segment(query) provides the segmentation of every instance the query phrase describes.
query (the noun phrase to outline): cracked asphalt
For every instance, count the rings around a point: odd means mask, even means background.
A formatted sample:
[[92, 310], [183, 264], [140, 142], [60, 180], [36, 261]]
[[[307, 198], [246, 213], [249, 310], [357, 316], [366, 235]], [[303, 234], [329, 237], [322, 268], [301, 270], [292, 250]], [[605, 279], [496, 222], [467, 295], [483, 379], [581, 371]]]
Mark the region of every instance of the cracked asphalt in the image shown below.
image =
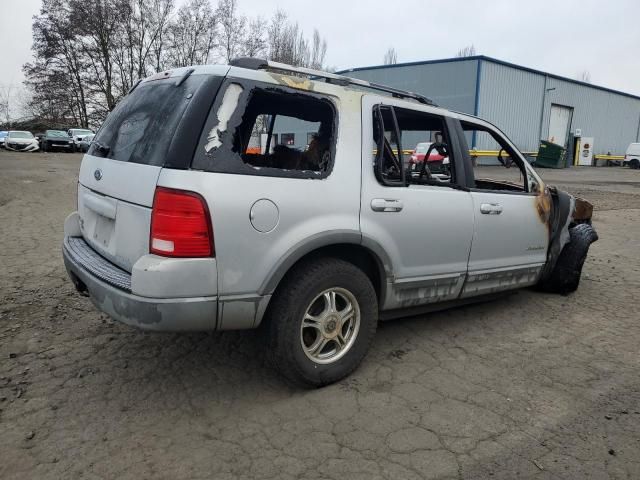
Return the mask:
[[0, 164], [0, 478], [173, 479], [419, 479], [536, 478], [640, 479], [640, 310], [637, 302], [640, 280], [640, 171], [617, 168], [584, 168], [567, 171], [541, 170], [544, 178], [590, 198], [596, 205], [594, 224], [601, 238], [592, 246], [579, 291], [566, 297], [525, 290], [492, 302], [381, 324], [368, 358], [356, 372], [338, 384], [316, 390], [295, 390], [265, 364], [259, 332], [240, 332], [180, 335], [143, 333], [113, 322], [95, 310], [87, 298], [77, 295], [65, 274], [60, 250], [64, 217], [74, 209], [79, 154], [14, 154], [1, 151]]

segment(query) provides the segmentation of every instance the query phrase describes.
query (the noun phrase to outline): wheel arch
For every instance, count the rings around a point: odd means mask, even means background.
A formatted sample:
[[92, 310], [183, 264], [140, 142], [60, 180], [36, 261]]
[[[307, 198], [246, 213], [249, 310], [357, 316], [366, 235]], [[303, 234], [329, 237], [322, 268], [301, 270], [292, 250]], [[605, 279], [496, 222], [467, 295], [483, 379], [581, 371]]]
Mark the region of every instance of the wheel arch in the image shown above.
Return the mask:
[[368, 242], [364, 246], [362, 236], [359, 232], [333, 232], [329, 235], [325, 232], [315, 237], [311, 237], [301, 244], [296, 246], [283, 256], [262, 285], [259, 292], [263, 295], [271, 295], [275, 293], [278, 287], [291, 271], [302, 262], [314, 258], [319, 258], [324, 256], [338, 258], [350, 263], [361, 269], [370, 279], [378, 297], [379, 306], [384, 298], [387, 280], [391, 275], [391, 262], [381, 246], [374, 242]]

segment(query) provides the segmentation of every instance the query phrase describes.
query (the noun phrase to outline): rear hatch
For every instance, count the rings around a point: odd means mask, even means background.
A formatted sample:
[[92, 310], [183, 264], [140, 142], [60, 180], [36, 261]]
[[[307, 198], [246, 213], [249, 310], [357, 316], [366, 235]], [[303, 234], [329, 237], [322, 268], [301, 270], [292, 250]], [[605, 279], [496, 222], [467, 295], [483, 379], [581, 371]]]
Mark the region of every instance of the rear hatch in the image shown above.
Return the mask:
[[181, 69], [171, 72], [164, 72], [144, 81], [120, 102], [109, 115], [96, 135], [90, 149], [83, 159], [80, 169], [78, 191], [78, 209], [82, 234], [85, 240], [100, 254], [125, 270], [131, 271], [134, 263], [149, 251], [149, 237], [151, 213], [156, 185], [162, 168], [189, 168], [202, 126], [226, 71], [222, 70], [217, 75], [205, 74], [192, 74], [194, 69]]

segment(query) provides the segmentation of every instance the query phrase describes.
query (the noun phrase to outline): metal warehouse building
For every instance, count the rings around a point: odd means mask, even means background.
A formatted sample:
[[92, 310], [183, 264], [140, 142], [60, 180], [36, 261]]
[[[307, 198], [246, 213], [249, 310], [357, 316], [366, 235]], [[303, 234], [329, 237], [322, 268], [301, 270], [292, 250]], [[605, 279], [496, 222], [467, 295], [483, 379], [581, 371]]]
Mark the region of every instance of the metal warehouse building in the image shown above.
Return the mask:
[[[358, 68], [342, 71], [341, 74], [415, 92], [427, 96], [440, 106], [453, 110], [476, 115], [493, 123], [506, 133], [523, 152], [536, 152], [541, 139], [567, 146], [571, 134], [578, 132], [584, 137], [593, 137], [593, 153], [623, 154], [630, 143], [640, 141], [640, 97], [509, 63], [485, 56], [467, 57]], [[470, 139], [471, 147], [480, 150], [492, 150], [494, 145], [480, 144], [486, 140]], [[483, 163], [494, 163], [494, 158], [485, 158]]]

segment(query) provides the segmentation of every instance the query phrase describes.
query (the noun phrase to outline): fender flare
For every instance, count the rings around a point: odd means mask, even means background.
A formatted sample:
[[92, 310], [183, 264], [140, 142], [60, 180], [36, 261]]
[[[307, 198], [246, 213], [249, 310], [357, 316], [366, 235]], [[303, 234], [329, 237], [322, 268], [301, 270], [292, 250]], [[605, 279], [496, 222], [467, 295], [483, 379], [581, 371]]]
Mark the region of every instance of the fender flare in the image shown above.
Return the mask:
[[260, 287], [258, 293], [262, 295], [271, 295], [289, 270], [302, 258], [316, 250], [335, 245], [346, 244], [361, 247], [370, 252], [376, 261], [381, 279], [380, 289], [385, 289], [386, 278], [392, 277], [391, 262], [383, 247], [373, 240], [364, 238], [360, 231], [342, 230], [335, 230], [327, 232], [320, 232], [308, 237], [290, 248], [270, 271], [265, 280]]

